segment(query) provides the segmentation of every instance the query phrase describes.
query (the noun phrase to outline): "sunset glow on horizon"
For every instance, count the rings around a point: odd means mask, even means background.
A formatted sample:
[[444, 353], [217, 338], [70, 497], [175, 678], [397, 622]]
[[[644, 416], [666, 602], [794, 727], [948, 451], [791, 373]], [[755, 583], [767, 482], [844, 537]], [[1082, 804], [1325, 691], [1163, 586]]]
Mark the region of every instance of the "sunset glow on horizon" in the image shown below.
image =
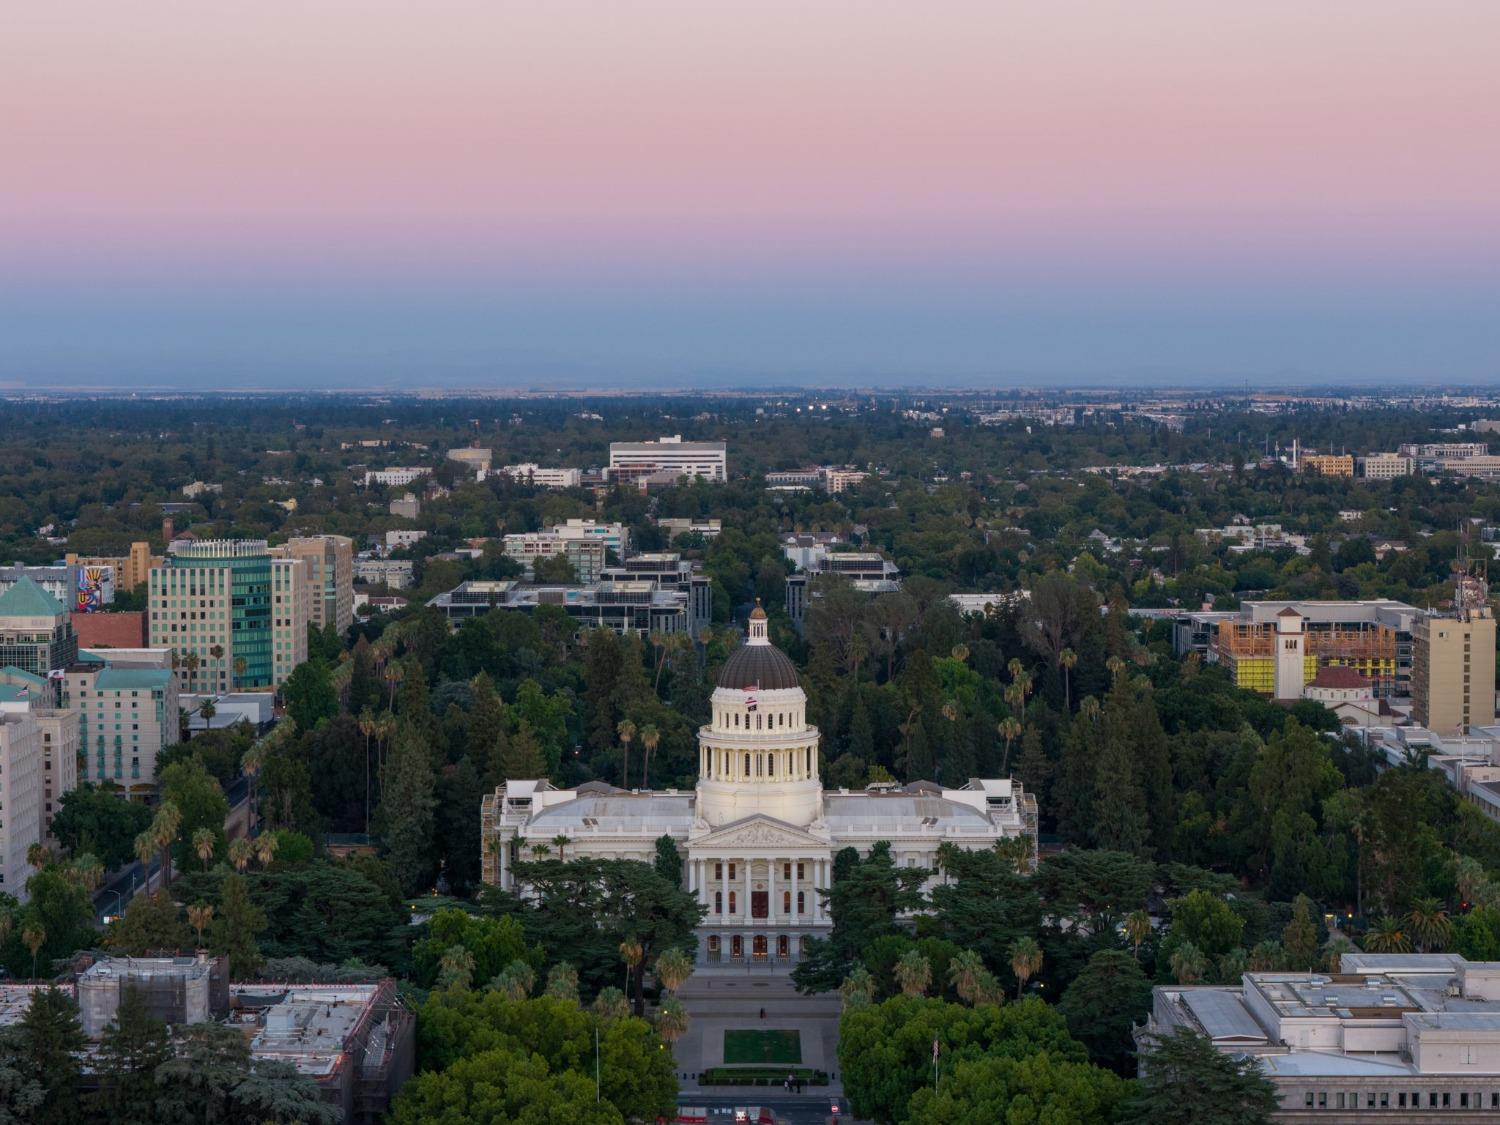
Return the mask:
[[[411, 341], [432, 337], [421, 296], [540, 333], [533, 339], [472, 337], [478, 372], [591, 371], [611, 353], [603, 339], [575, 348], [561, 327], [598, 308], [626, 373], [761, 364], [796, 375], [886, 369], [907, 358], [861, 330], [879, 308], [913, 307], [912, 334], [951, 334], [933, 371], [1092, 370], [1155, 364], [1285, 366], [1328, 377], [1358, 376], [1368, 355], [1387, 359], [1384, 372], [1500, 378], [1495, 322], [1500, 240], [1500, 6], [1486, 0], [1266, 2], [866, 3], [715, 5], [662, 0], [620, 5], [325, 0], [309, 5], [144, 0], [137, 5], [25, 0], [0, 10], [0, 289], [13, 299], [0, 317], [0, 380], [49, 367], [40, 342], [66, 336], [69, 316], [111, 317], [110, 290], [128, 285], [172, 370], [191, 339], [195, 364], [215, 355], [201, 301], [251, 288], [275, 307], [278, 292], [297, 291], [306, 317], [346, 299], [409, 318]], [[1142, 310], [1137, 324], [1052, 349], [1003, 330], [1005, 316], [1031, 301], [1039, 321], [1114, 307]], [[826, 312], [828, 338], [803, 368], [794, 361], [801, 319], [778, 321], [776, 298], [803, 292]], [[654, 291], [666, 302], [690, 293], [691, 321], [651, 310], [673, 347], [613, 325]], [[107, 339], [61, 349], [52, 370], [109, 381]], [[1409, 349], [1336, 343], [1341, 318], [1399, 332]], [[1209, 338], [1216, 317], [1227, 332], [1222, 359], [1166, 335], [1177, 318]], [[318, 348], [310, 333], [305, 369], [315, 380], [327, 358]], [[225, 353], [245, 359], [235, 325], [224, 322]], [[431, 381], [442, 382], [443, 339], [436, 339]], [[1424, 322], [1422, 301], [1445, 311]]]

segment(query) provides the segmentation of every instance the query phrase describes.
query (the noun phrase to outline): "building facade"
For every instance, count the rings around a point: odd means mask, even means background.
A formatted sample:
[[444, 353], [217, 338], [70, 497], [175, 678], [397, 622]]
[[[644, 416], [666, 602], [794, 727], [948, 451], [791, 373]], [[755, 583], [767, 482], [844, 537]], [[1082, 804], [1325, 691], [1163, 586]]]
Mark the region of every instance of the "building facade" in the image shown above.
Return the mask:
[[1384, 452], [1370, 453], [1358, 459], [1360, 475], [1368, 480], [1389, 480], [1412, 474], [1415, 470], [1415, 459], [1407, 454]]
[[151, 571], [149, 613], [151, 646], [170, 648], [176, 655], [181, 688], [198, 693], [273, 686], [272, 560], [265, 540], [175, 541], [162, 566]]
[[712, 718], [699, 732], [699, 779], [693, 791], [620, 790], [598, 782], [563, 791], [542, 780], [511, 780], [486, 797], [481, 810], [484, 878], [493, 885], [524, 894], [513, 867], [559, 835], [568, 835], [570, 855], [653, 861], [656, 839], [670, 835], [684, 857], [683, 885], [704, 910], [698, 931], [698, 962], [786, 970], [803, 956], [808, 938], [826, 936], [832, 926], [819, 891], [831, 884], [833, 855], [846, 846], [867, 854], [878, 842], [889, 841], [897, 866], [933, 868], [942, 843], [978, 850], [1009, 838], [1024, 837], [1035, 857], [1036, 803], [1015, 781], [974, 779], [958, 790], [923, 782], [858, 791], [825, 791], [820, 780], [819, 730], [807, 722], [805, 695], [791, 659], [770, 643], [766, 615], [757, 607], [750, 617], [747, 641], [723, 664], [711, 702]]
[[0, 893], [9, 894], [24, 902], [27, 897], [25, 884], [33, 872], [28, 860], [27, 849], [43, 840], [43, 755], [40, 729], [27, 708], [12, 709], [0, 707]]
[[428, 601], [453, 621], [482, 616], [494, 610], [533, 612], [540, 606], [555, 606], [575, 621], [580, 629], [607, 628], [616, 632], [642, 635], [686, 633], [693, 635], [694, 608], [690, 594], [659, 589], [651, 582], [605, 582], [584, 586], [535, 586], [510, 580], [469, 581]]
[[1148, 1022], [1135, 1030], [1141, 1047], [1181, 1027], [1205, 1035], [1223, 1054], [1253, 1058], [1273, 1085], [1280, 1105], [1272, 1119], [1354, 1125], [1375, 1121], [1500, 1121], [1500, 964], [1469, 962], [1457, 954], [1392, 954], [1346, 953], [1337, 973], [1247, 972], [1236, 986], [1156, 986]]
[[548, 468], [530, 462], [505, 466], [498, 470], [516, 481], [538, 487], [552, 489], [561, 489], [581, 487], [583, 474], [580, 468]]
[[288, 557], [302, 559], [308, 564], [311, 595], [309, 620], [321, 630], [331, 623], [342, 637], [353, 623], [353, 539], [338, 535], [291, 538], [283, 549]]
[[633, 480], [660, 473], [678, 477], [700, 477], [710, 481], [723, 481], [727, 479], [727, 448], [725, 442], [686, 442], [678, 434], [653, 441], [611, 443], [608, 473], [611, 480]]
[[113, 570], [116, 589], [129, 592], [149, 581], [150, 570], [161, 563], [160, 557], [152, 555], [149, 544], [144, 541], [131, 542], [128, 554], [124, 556], [83, 556], [69, 552], [65, 557], [65, 562], [68, 566], [87, 567], [108, 567]]
[[78, 643], [70, 615], [61, 603], [30, 578], [23, 576], [0, 596], [0, 667], [14, 667], [44, 678], [52, 670], [64, 667], [78, 659]]
[[[273, 559], [271, 567], [272, 587], [272, 683], [278, 687], [285, 682], [295, 668], [308, 659], [308, 626], [312, 619], [312, 605], [320, 599], [314, 597], [314, 587], [310, 577], [311, 566], [305, 557]], [[352, 619], [352, 587], [350, 595]]]
[[1487, 603], [1448, 614], [1425, 614], [1418, 618], [1413, 634], [1412, 691], [1412, 717], [1417, 724], [1440, 735], [1462, 735], [1477, 727], [1495, 724], [1496, 622]]
[[363, 482], [366, 487], [373, 485], [386, 486], [403, 486], [411, 484], [420, 478], [431, 474], [432, 469], [428, 467], [413, 466], [411, 467], [395, 467], [379, 470], [366, 471], [363, 476]]
[[157, 757], [168, 747], [181, 741], [178, 677], [169, 669], [134, 667], [113, 667], [100, 663], [80, 662], [65, 669], [62, 679], [62, 707], [77, 716], [78, 779], [96, 784], [111, 781], [133, 797], [144, 797], [155, 790]]
[[1353, 477], [1355, 473], [1355, 459], [1353, 454], [1303, 454], [1300, 458], [1298, 467], [1305, 472], [1328, 477]]

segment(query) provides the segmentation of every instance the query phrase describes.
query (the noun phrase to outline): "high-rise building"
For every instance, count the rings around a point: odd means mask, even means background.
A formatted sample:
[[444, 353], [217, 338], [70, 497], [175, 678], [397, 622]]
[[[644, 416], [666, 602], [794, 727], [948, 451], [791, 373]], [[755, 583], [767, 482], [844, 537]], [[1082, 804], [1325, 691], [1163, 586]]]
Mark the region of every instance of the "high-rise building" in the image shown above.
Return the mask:
[[192, 692], [215, 692], [249, 688], [270, 688], [274, 682], [271, 555], [265, 540], [176, 541], [162, 566], [150, 572], [150, 644], [173, 649], [181, 686]]
[[0, 892], [26, 900], [25, 885], [33, 871], [28, 861], [28, 849], [43, 839], [43, 755], [40, 729], [28, 710], [23, 707], [17, 710], [0, 709], [0, 810]]
[[1488, 589], [1483, 579], [1467, 571], [1459, 575], [1454, 610], [1449, 613], [1428, 613], [1418, 618], [1413, 630], [1412, 693], [1414, 721], [1439, 735], [1462, 735], [1477, 727], [1495, 724], [1496, 623], [1488, 601]]
[[178, 683], [170, 668], [116, 667], [90, 661], [73, 664], [63, 675], [62, 707], [76, 716], [80, 779], [95, 783], [112, 782], [132, 796], [144, 797], [154, 790], [157, 757], [167, 748], [181, 741]]
[[310, 620], [310, 603], [316, 600], [312, 595], [313, 585], [309, 579], [310, 563], [304, 558], [274, 558], [271, 565], [272, 577], [273, 684], [283, 684], [294, 669], [308, 659], [308, 627]]
[[142, 584], [148, 582], [150, 569], [161, 564], [161, 559], [151, 554], [149, 543], [142, 541], [131, 542], [127, 556], [83, 556], [69, 552], [65, 557], [65, 564], [71, 567], [110, 567], [113, 571], [115, 590], [120, 591], [132, 591]]
[[78, 646], [70, 615], [63, 605], [28, 577], [23, 576], [0, 596], [0, 667], [14, 667], [45, 678], [51, 670], [65, 667], [77, 659]]
[[353, 622], [353, 540], [347, 537], [334, 534], [290, 539], [282, 549], [287, 557], [304, 559], [309, 564], [309, 579], [311, 586], [310, 621], [322, 630], [331, 622], [342, 637]]

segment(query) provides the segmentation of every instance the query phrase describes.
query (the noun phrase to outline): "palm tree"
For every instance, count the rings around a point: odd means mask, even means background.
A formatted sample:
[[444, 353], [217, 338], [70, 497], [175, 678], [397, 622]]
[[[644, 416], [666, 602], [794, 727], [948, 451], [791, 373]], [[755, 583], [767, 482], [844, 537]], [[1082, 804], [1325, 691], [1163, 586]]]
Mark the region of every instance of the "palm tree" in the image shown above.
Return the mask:
[[599, 991], [591, 1007], [595, 1016], [603, 1022], [610, 1022], [629, 1016], [629, 1003], [622, 991], [612, 986], [607, 986]]
[[544, 843], [535, 843], [530, 845], [530, 849], [534, 860], [542, 859], [551, 855], [551, 847]]
[[254, 846], [248, 839], [241, 837], [230, 842], [228, 848], [229, 859], [236, 871], [241, 873], [246, 869], [254, 854]]
[[1065, 710], [1071, 708], [1070, 679], [1071, 670], [1076, 666], [1078, 659], [1077, 653], [1070, 648], [1065, 648], [1059, 653], [1058, 663], [1064, 674], [1065, 688]]
[[663, 1000], [658, 1009], [656, 1025], [658, 1035], [670, 1046], [687, 1031], [688, 1023], [688, 1015], [682, 1003], [674, 996]]
[[625, 967], [625, 991], [629, 992], [632, 975], [642, 963], [644, 955], [644, 951], [641, 943], [633, 938], [628, 938], [619, 944], [618, 950]]
[[242, 655], [234, 658], [232, 665], [234, 673], [234, 683], [236, 687], [240, 686], [240, 682], [244, 679], [248, 668], [247, 660]]
[[1150, 916], [1146, 910], [1142, 909], [1131, 912], [1125, 919], [1124, 924], [1125, 934], [1132, 944], [1135, 959], [1139, 961], [1139, 948], [1152, 932], [1152, 925]]
[[1043, 953], [1035, 939], [1029, 936], [1019, 938], [1012, 942], [1008, 950], [1011, 959], [1010, 964], [1018, 982], [1018, 999], [1021, 995], [1027, 981], [1041, 969], [1043, 961]]
[[552, 838], [551, 844], [557, 848], [559, 861], [565, 860], [565, 848], [572, 842], [571, 838], [564, 834], [560, 834]]
[[579, 1000], [579, 975], [577, 970], [571, 963], [563, 961], [554, 965], [548, 973], [545, 989], [545, 995], [558, 999], [569, 1000], [576, 1004]]
[[985, 970], [982, 959], [973, 950], [962, 950], [951, 958], [949, 965], [949, 982], [961, 1000], [972, 1005], [975, 1001], [980, 977]]
[[1177, 982], [1182, 985], [1194, 984], [1202, 980], [1207, 971], [1207, 958], [1192, 942], [1183, 942], [1173, 953], [1170, 959], [1170, 968]]
[[930, 961], [914, 948], [901, 955], [894, 968], [894, 976], [903, 993], [908, 996], [920, 996], [925, 994], [932, 981], [932, 971]]
[[1247, 968], [1248, 962], [1246, 951], [1242, 948], [1236, 947], [1225, 952], [1219, 959], [1217, 966], [1217, 975], [1219, 982], [1227, 984], [1239, 983]]
[[996, 840], [993, 850], [1003, 859], [1012, 865], [1017, 874], [1026, 874], [1031, 871], [1033, 858], [1032, 841], [1029, 836], [1020, 835]]
[[986, 968], [979, 975], [975, 988], [975, 1006], [998, 1006], [1004, 1003], [1005, 991], [997, 977]]
[[970, 652], [969, 648], [966, 644], [958, 643], [951, 647], [950, 654], [952, 658], [961, 662], [965, 662], [969, 659]]
[[1106, 666], [1111, 676], [1112, 680], [1116, 680], [1123, 674], [1125, 667], [1125, 661], [1121, 658], [1117, 656], [1112, 656], [1106, 662]]
[[941, 712], [946, 721], [953, 722], [959, 718], [960, 710], [958, 704], [953, 700], [947, 700], [942, 705]]
[[255, 854], [262, 866], [269, 867], [274, 858], [279, 842], [277, 835], [273, 833], [264, 833], [256, 838], [254, 842]]
[[211, 921], [215, 910], [212, 905], [200, 903], [187, 907], [187, 914], [188, 922], [195, 929], [197, 947], [201, 948], [203, 931]]
[[1263, 972], [1274, 971], [1283, 963], [1284, 953], [1280, 944], [1269, 939], [1258, 943], [1250, 950], [1247, 960], [1247, 968], [1254, 972]]
[[74, 859], [70, 866], [70, 872], [80, 885], [91, 893], [97, 889], [101, 883], [105, 871], [103, 863], [91, 853], [83, 853]]
[[475, 960], [473, 953], [462, 945], [455, 945], [448, 948], [442, 955], [439, 962], [439, 972], [436, 983], [437, 988], [465, 990], [471, 986]]
[[23, 929], [22, 934], [23, 942], [31, 953], [33, 962], [32, 980], [37, 979], [37, 960], [40, 949], [45, 944], [47, 936], [44, 928], [39, 925], [33, 924]]
[[148, 828], [140, 833], [135, 837], [133, 846], [135, 855], [143, 867], [149, 871], [150, 863], [156, 853], [156, 842], [149, 826]]
[[388, 710], [394, 713], [394, 697], [397, 685], [401, 683], [405, 674], [402, 665], [396, 661], [391, 661], [386, 666], [383, 673], [383, 677], [389, 686], [389, 699]]
[[217, 712], [213, 699], [207, 699], [202, 703], [198, 709], [198, 714], [203, 723], [203, 728], [205, 731], [209, 729], [211, 721], [215, 716]]
[[155, 817], [149, 829], [157, 847], [161, 852], [162, 885], [164, 889], [169, 886], [172, 878], [171, 863], [171, 848], [177, 838], [182, 819], [181, 811], [173, 801], [165, 801], [159, 806]]
[[693, 962], [681, 949], [668, 949], [658, 957], [655, 968], [655, 977], [662, 987], [675, 994], [693, 972]]
[[1003, 777], [1007, 773], [1009, 756], [1013, 742], [1022, 732], [1021, 723], [1013, 716], [1008, 716], [998, 724], [998, 732], [1005, 741], [1005, 749], [1000, 773]]
[[1374, 921], [1364, 937], [1363, 943], [1365, 950], [1376, 953], [1409, 953], [1412, 948], [1412, 943], [1400, 919], [1386, 916]]
[[212, 829], [207, 827], [201, 827], [194, 830], [192, 840], [194, 850], [206, 871], [216, 851], [216, 836]]
[[1342, 936], [1335, 936], [1325, 943], [1322, 950], [1323, 964], [1323, 971], [1330, 974], [1340, 972], [1342, 965], [1342, 959], [1345, 954], [1354, 952], [1355, 948], [1349, 940]]
[[639, 731], [643, 752], [642, 779], [641, 785], [643, 789], [649, 789], [649, 763], [650, 757], [660, 743], [661, 735], [657, 727], [653, 724], [646, 724]]
[[873, 1001], [874, 983], [870, 973], [862, 964], [857, 964], [850, 974], [844, 978], [839, 987], [842, 1006], [842, 1010], [847, 1011], [869, 1006]]
[[529, 997], [535, 984], [535, 971], [529, 963], [520, 959], [510, 962], [491, 982], [491, 988], [502, 993], [515, 1000], [523, 1000]]
[[628, 780], [629, 746], [636, 733], [636, 724], [631, 720], [627, 718], [620, 720], [617, 724], [616, 731], [623, 748], [622, 773], [621, 788], [629, 789]]
[[368, 837], [370, 832], [371, 800], [370, 745], [372, 736], [377, 729], [377, 721], [372, 711], [367, 707], [361, 714], [358, 721], [358, 727], [364, 737], [365, 745], [365, 833]]
[[1421, 952], [1425, 953], [1445, 947], [1451, 934], [1451, 921], [1447, 912], [1439, 900], [1430, 897], [1413, 900], [1405, 919], [1413, 939]]
[[28, 846], [26, 852], [26, 864], [37, 871], [51, 865], [53, 858], [51, 850], [45, 843], [35, 842]]

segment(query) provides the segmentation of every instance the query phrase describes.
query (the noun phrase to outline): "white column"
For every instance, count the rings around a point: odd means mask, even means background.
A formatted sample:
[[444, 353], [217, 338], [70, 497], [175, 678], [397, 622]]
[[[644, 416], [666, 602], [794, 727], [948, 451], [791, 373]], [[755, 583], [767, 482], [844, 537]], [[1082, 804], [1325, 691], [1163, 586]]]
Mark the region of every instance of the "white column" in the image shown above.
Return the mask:
[[776, 884], [776, 872], [777, 864], [781, 861], [773, 859], [768, 866], [769, 875], [768, 882], [768, 922], [774, 923], [777, 917]]

